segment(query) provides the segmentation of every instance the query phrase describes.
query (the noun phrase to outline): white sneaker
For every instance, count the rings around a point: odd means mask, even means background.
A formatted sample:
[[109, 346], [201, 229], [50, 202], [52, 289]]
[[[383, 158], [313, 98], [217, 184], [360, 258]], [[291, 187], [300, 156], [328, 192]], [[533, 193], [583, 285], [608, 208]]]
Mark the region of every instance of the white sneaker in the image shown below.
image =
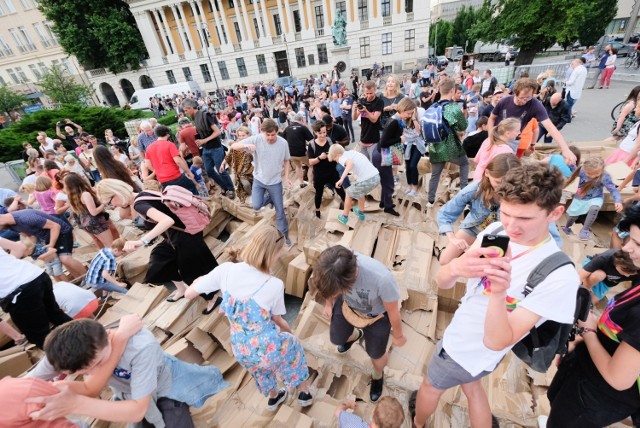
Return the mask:
[[425, 204], [426, 209], [432, 208], [434, 205], [434, 203], [428, 202], [427, 202], [426, 206]]
[[416, 195], [417, 194], [415, 190], [411, 190], [406, 194], [411, 197], [415, 197]]
[[546, 428], [548, 417], [549, 416], [542, 415], [537, 417], [539, 418], [537, 419], [539, 428]]

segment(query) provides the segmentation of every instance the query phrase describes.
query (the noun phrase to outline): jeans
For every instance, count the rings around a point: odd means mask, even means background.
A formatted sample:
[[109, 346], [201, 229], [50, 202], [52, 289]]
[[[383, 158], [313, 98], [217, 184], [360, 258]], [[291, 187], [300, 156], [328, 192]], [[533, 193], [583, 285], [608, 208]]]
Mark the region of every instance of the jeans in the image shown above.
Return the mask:
[[96, 284], [92, 284], [88, 283], [84, 285], [88, 286], [88, 287], [109, 292], [116, 292], [124, 294], [126, 294], [128, 290], [125, 288], [119, 286], [109, 281], [105, 281], [107, 282]]
[[538, 142], [543, 136], [544, 138], [544, 142], [547, 143], [551, 143], [553, 140], [553, 138], [547, 135], [549, 133], [548, 132], [544, 126], [540, 125], [539, 126], [539, 133]]
[[286, 237], [288, 237], [288, 223], [287, 221], [283, 203], [283, 189], [282, 182], [270, 185], [263, 184], [258, 180], [254, 178], [251, 199], [253, 210], [258, 210], [270, 203], [272, 203], [276, 211], [276, 228]]
[[414, 146], [411, 146], [410, 159], [405, 160], [406, 168], [406, 177], [408, 185], [418, 185], [419, 176], [418, 169], [418, 164], [422, 155], [418, 149]]
[[[571, 119], [572, 112], [572, 109], [575, 104], [577, 101], [577, 99], [573, 99], [570, 95], [570, 93], [567, 93], [566, 96], [566, 101], [568, 105], [569, 109], [569, 114]], [[569, 124], [571, 121], [570, 119]]]
[[[445, 166], [445, 162], [440, 163], [432, 163], [432, 173], [429, 185], [429, 189], [428, 200], [430, 203], [434, 203], [441, 174]], [[460, 168], [460, 190], [467, 186], [468, 182], [469, 166], [468, 158], [464, 155], [454, 159], [449, 160], [449, 162], [458, 165]]]
[[198, 197], [199, 193], [194, 182], [188, 178], [183, 174], [179, 178], [162, 183], [161, 184], [163, 188], [164, 188], [170, 185], [174, 185], [182, 187], [188, 190]]
[[227, 171], [220, 173], [219, 169], [225, 157], [224, 147], [215, 148], [203, 148], [202, 156], [207, 174], [213, 179], [215, 183], [221, 187], [223, 191], [233, 190], [234, 188], [233, 183]]
[[16, 242], [20, 240], [20, 234], [12, 230], [7, 229], [5, 230], [0, 230], [0, 238], [3, 238], [12, 241]]
[[347, 116], [343, 116], [343, 125], [345, 129], [350, 136], [352, 141], [355, 141], [355, 136], [353, 126], [353, 122], [350, 116], [346, 117]]
[[381, 166], [381, 153], [377, 149], [373, 151], [372, 160], [373, 165], [378, 169], [380, 177], [381, 191], [381, 201], [384, 205], [384, 209], [393, 209], [393, 200], [392, 198], [394, 190], [393, 167], [391, 166]]

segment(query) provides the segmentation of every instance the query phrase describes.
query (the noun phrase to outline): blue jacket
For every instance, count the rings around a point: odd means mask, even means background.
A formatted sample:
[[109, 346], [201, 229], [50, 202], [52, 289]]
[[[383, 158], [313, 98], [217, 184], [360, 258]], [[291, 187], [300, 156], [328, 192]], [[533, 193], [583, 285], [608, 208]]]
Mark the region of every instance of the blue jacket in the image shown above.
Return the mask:
[[470, 211], [460, 225], [460, 229], [469, 229], [481, 225], [492, 212], [491, 207], [485, 206], [481, 198], [476, 198], [475, 196], [478, 190], [479, 182], [475, 182], [468, 185], [438, 211], [437, 220], [439, 233], [444, 234], [448, 232], [453, 232], [453, 224], [459, 217], [467, 206], [470, 206]]
[[[601, 184], [592, 186], [587, 193], [582, 195], [576, 192], [574, 198], [582, 200], [588, 199], [603, 198], [604, 196], [604, 190], [605, 186], [610, 193], [615, 203], [622, 203], [621, 195], [612, 180], [611, 176], [606, 172], [604, 172]], [[578, 188], [581, 189], [590, 179], [584, 172], [582, 169], [579, 174], [579, 183]]]

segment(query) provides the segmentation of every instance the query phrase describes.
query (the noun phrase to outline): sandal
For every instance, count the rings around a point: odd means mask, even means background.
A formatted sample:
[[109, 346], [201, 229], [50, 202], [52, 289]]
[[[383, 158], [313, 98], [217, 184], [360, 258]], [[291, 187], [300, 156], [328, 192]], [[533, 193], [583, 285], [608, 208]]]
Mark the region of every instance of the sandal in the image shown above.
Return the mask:
[[176, 302], [184, 298], [184, 295], [181, 296], [176, 298], [174, 295], [175, 294], [171, 294], [166, 300], [168, 302], [172, 302], [170, 303]]

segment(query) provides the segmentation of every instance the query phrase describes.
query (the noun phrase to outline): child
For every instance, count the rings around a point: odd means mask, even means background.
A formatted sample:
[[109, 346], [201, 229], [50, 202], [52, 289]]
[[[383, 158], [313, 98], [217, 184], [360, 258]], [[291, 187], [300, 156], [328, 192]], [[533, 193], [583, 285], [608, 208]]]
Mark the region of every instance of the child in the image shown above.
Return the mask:
[[513, 118], [507, 118], [499, 123], [494, 129], [490, 139], [485, 140], [478, 151], [475, 157], [476, 167], [473, 177], [473, 181], [480, 181], [483, 176], [485, 168], [494, 157], [503, 153], [515, 153], [508, 143], [516, 138], [520, 132], [521, 123], [519, 119]]
[[84, 289], [72, 283], [60, 281], [53, 284], [53, 291], [56, 301], [61, 309], [70, 317], [74, 319], [88, 318], [92, 318], [99, 305], [96, 295], [90, 290]]
[[476, 129], [474, 132], [470, 132], [464, 140], [462, 145], [468, 158], [471, 159], [475, 158], [483, 142], [487, 139], [488, 135], [488, 131], [487, 127], [488, 121], [488, 117], [482, 116], [477, 119], [476, 125]]
[[[630, 129], [627, 135], [620, 143], [617, 149], [607, 158], [605, 162], [607, 165], [623, 161], [629, 165], [631, 165], [635, 158], [640, 148], [640, 143], [638, 140], [638, 133], [640, 122], [636, 122]], [[634, 113], [636, 116], [640, 115], [640, 102], [637, 102], [635, 108]]]
[[104, 248], [99, 251], [92, 260], [87, 272], [83, 285], [92, 288], [103, 290], [103, 296], [107, 296], [108, 292], [112, 291], [127, 294], [126, 284], [117, 280], [114, 276], [116, 269], [116, 257], [122, 256], [125, 243], [125, 239], [119, 238], [113, 241], [111, 248]]
[[89, 178], [85, 170], [79, 163], [73, 155], [69, 154], [64, 158], [65, 162], [64, 170], [78, 174], [82, 178], [89, 183]]
[[56, 193], [54, 189], [52, 189], [52, 181], [47, 175], [41, 175], [36, 180], [35, 189], [33, 193], [33, 196], [38, 203], [42, 212], [52, 215], [56, 215], [55, 208], [55, 199]]
[[55, 248], [45, 247], [43, 243], [35, 242], [35, 238], [23, 235], [23, 243], [26, 247], [25, 256], [29, 256], [34, 260], [39, 260], [44, 261], [45, 271], [57, 281], [61, 281], [65, 279], [62, 264], [56, 253], [58, 252]]
[[[550, 166], [558, 168], [566, 179], [570, 178], [573, 173], [576, 169], [575, 165], [567, 165], [562, 155], [558, 154], [553, 154], [548, 157], [541, 160], [542, 163], [548, 163]], [[580, 150], [574, 145], [570, 145], [569, 149], [576, 157], [576, 165], [580, 165], [581, 154]]]
[[[246, 199], [251, 192], [247, 192], [246, 188], [251, 189], [253, 184], [253, 175], [254, 167], [252, 163], [253, 157], [250, 152], [243, 150], [230, 150], [226, 156], [221, 167], [221, 170], [228, 166], [233, 174], [236, 188], [236, 194], [242, 203], [246, 203]], [[234, 132], [238, 141], [242, 141], [251, 136], [250, 131], [246, 126], [241, 126]], [[243, 182], [247, 182], [246, 186]]]
[[368, 424], [360, 417], [352, 413], [347, 412], [347, 409], [355, 410], [358, 405], [352, 401], [347, 401], [340, 404], [336, 409], [335, 414], [338, 420], [338, 428], [399, 428], [403, 426], [405, 417], [403, 407], [397, 399], [389, 396], [385, 396], [380, 399], [374, 408], [372, 415], [372, 423]]
[[594, 304], [604, 298], [609, 289], [625, 281], [630, 281], [634, 285], [640, 281], [640, 275], [637, 268], [627, 253], [622, 250], [612, 249], [595, 256], [586, 258], [579, 272], [581, 283], [592, 291], [592, 301]]
[[340, 144], [334, 144], [329, 148], [328, 158], [330, 162], [336, 162], [344, 167], [344, 171], [336, 184], [336, 188], [340, 188], [350, 172], [353, 172], [357, 177], [357, 181], [351, 180], [350, 186], [345, 190], [348, 197], [345, 201], [344, 206], [344, 212], [338, 216], [338, 220], [343, 224], [347, 224], [349, 214], [353, 205], [353, 199], [357, 200], [357, 207], [354, 207], [354, 211], [360, 220], [364, 222], [365, 216], [364, 211], [366, 195], [380, 184], [380, 176], [378, 171], [365, 156], [352, 150], [346, 152]]
[[190, 168], [191, 173], [192, 173], [197, 184], [198, 190], [201, 197], [205, 199], [209, 199], [209, 194], [203, 178], [203, 174], [204, 166], [203, 159], [199, 156], [194, 156], [192, 160], [192, 165]]
[[591, 225], [595, 222], [600, 209], [604, 201], [604, 193], [603, 188], [606, 187], [614, 199], [616, 212], [621, 212], [623, 208], [620, 194], [608, 173], [604, 171], [605, 164], [603, 159], [599, 157], [591, 157], [586, 160], [582, 166], [577, 169], [566, 183], [565, 187], [579, 177], [578, 189], [574, 196], [573, 200], [567, 210], [568, 220], [566, 226], [561, 229], [568, 235], [572, 234], [571, 227], [580, 216], [586, 214], [586, 218], [583, 224], [583, 227], [579, 234], [579, 238], [584, 241], [589, 239], [591, 234], [590, 229]]

